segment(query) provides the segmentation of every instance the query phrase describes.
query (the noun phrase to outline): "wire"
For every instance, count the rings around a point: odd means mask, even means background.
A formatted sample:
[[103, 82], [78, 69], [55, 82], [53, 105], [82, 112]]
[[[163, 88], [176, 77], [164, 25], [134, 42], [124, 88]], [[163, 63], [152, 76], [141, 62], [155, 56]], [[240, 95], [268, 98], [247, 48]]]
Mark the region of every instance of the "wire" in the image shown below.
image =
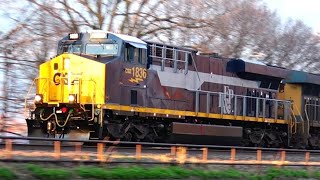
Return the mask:
[[0, 132], [3, 132], [12, 134], [23, 137], [27, 137], [21, 134], [9, 131], [5, 130], [1, 130]]

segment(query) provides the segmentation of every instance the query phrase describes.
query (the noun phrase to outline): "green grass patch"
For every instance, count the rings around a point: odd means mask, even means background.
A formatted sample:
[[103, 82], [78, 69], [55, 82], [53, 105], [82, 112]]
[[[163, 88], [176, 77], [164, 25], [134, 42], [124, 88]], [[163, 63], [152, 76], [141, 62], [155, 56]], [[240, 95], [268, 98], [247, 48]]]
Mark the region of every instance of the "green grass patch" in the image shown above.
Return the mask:
[[156, 178], [157, 175], [159, 175], [160, 171], [155, 174], [153, 168], [151, 168], [147, 171], [141, 167], [134, 166], [132, 167], [119, 167], [107, 169], [103, 168], [95, 167], [80, 167], [76, 169], [76, 173], [81, 177], [86, 178], [107, 179], [129, 179], [146, 178], [148, 177], [152, 179], [152, 178]]
[[0, 167], [0, 179], [8, 180], [12, 180], [15, 179], [16, 175], [11, 170], [7, 168]]
[[234, 179], [241, 179], [246, 178], [246, 174], [236, 170], [232, 169], [225, 170], [221, 171], [207, 171], [199, 169], [188, 169], [176, 166], [164, 167], [160, 167], [144, 168], [136, 166], [131, 167], [120, 167], [107, 169], [95, 167], [81, 167], [76, 169], [77, 174], [81, 177], [85, 178], [108, 179], [185, 179], [191, 177], [198, 177], [203, 179], [218, 178], [223, 179], [227, 178]]
[[26, 165], [26, 167], [29, 171], [30, 171], [32, 175], [40, 179], [51, 180], [62, 179], [60, 180], [69, 179], [72, 175], [72, 174], [70, 170], [66, 170], [58, 168], [44, 168], [36, 165], [30, 164]]
[[237, 179], [242, 179], [247, 177], [247, 174], [241, 172], [237, 170], [231, 169], [226, 169], [228, 170], [212, 171], [208, 171], [207, 173], [209, 178], [224, 179], [224, 178]]
[[315, 171], [317, 172], [313, 172], [313, 177], [319, 179], [320, 179], [320, 171]]
[[297, 170], [299, 169], [292, 170], [294, 169], [280, 168], [271, 168], [266, 171], [265, 179], [270, 180], [280, 177], [284, 177], [299, 178], [309, 178], [310, 176], [307, 171], [303, 170]]
[[[67, 169], [41, 167], [37, 165], [29, 164], [25, 166], [32, 176], [41, 179], [55, 180], [60, 179], [69, 179], [73, 176], [74, 177], [85, 179], [160, 179], [185, 179], [189, 178], [208, 179], [237, 179], [260, 180], [271, 180], [279, 178], [295, 179], [302, 178], [315, 178], [320, 179], [320, 172], [309, 173], [305, 170], [282, 168], [271, 168], [260, 174], [256, 173], [249, 173], [235, 169], [215, 170], [207, 170], [199, 168], [189, 168], [178, 166], [155, 166], [151, 167], [133, 166], [120, 166], [112, 168], [106, 168], [90, 166], [83, 166]], [[10, 171], [4, 168], [0, 169], [0, 179], [15, 179], [16, 176]], [[9, 173], [4, 176], [3, 173]]]
[[81, 167], [76, 169], [77, 174], [81, 177], [86, 178], [109, 179], [169, 179], [167, 178], [174, 179], [183, 179], [191, 176], [192, 175], [192, 171], [178, 167], [159, 167], [145, 168], [137, 166], [132, 166], [134, 167], [120, 167], [104, 169], [105, 168], [91, 167]]

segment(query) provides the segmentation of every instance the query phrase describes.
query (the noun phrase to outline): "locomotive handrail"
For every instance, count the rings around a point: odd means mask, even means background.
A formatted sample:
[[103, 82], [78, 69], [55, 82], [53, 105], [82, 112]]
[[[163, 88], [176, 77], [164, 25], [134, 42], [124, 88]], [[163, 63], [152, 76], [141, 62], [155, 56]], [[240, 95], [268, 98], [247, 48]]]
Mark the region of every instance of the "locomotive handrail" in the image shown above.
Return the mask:
[[[174, 61], [174, 59], [170, 58], [164, 58], [159, 56], [149, 55], [149, 57], [162, 59], [166, 60], [170, 60]], [[175, 61], [181, 62], [185, 62], [185, 60], [176, 59]]]
[[38, 80], [45, 79], [46, 81], [50, 78], [41, 78], [37, 77], [39, 78], [35, 78], [32, 82], [29, 88], [25, 97], [25, 106], [24, 111], [26, 115], [27, 111], [28, 106], [27, 108], [28, 105], [28, 102], [27, 102], [31, 93], [31, 92], [33, 89], [33, 88]]
[[[91, 119], [87, 120], [89, 121], [93, 121], [94, 119], [95, 103], [96, 103], [94, 97], [95, 99], [96, 93], [95, 95], [96, 91], [95, 92], [96, 88], [96, 83], [93, 79], [85, 80], [81, 79], [81, 84], [82, 82], [82, 81], [86, 81], [93, 82], [94, 84], [94, 89], [93, 87], [94, 91], [92, 92], [91, 103], [92, 108], [91, 111], [92, 111], [91, 114]], [[85, 110], [84, 106], [83, 108], [82, 106], [81, 108]], [[80, 98], [80, 93], [79, 95], [79, 100]], [[82, 89], [82, 86], [81, 87]], [[81, 89], [80, 90], [81, 92]]]
[[[188, 56], [191, 55], [192, 60], [198, 76], [200, 82], [200, 77], [199, 77], [197, 68], [193, 58], [192, 52], [175, 48], [171, 48], [166, 46], [159, 46], [155, 44], [153, 44], [149, 46], [152, 48], [152, 53], [148, 56], [150, 57], [158, 59], [161, 59], [161, 71], [164, 71], [165, 66], [164, 62], [167, 60], [174, 61], [173, 70], [176, 74], [177, 70], [177, 62], [181, 62], [185, 64], [184, 70], [185, 70], [184, 74], [187, 74], [188, 70]], [[166, 52], [167, 50], [172, 51], [173, 56], [171, 57], [173, 58], [167, 58], [166, 56]], [[184, 60], [178, 58], [177, 53], [178, 52], [184, 53]], [[156, 51], [157, 47], [159, 49], [161, 49], [161, 56], [157, 56]]]
[[[199, 82], [201, 82], [201, 81], [197, 67], [197, 66], [193, 57], [192, 53], [190, 53], [191, 57], [192, 60], [197, 74]], [[201, 91], [201, 86], [199, 87], [200, 89]], [[187, 62], [186, 61], [186, 63], [187, 63]]]
[[[294, 108], [297, 110], [298, 114], [299, 115], [302, 122], [301, 121], [302, 129], [302, 133], [306, 132], [305, 131], [304, 127], [305, 128], [304, 120], [299, 109], [296, 105], [296, 104], [293, 103]], [[309, 135], [309, 121], [307, 121], [308, 123], [308, 128], [307, 126], [308, 130], [307, 131]], [[297, 125], [297, 121], [295, 117], [296, 123]], [[297, 126], [296, 129], [297, 131]], [[293, 114], [294, 116], [294, 113]]]
[[[293, 103], [289, 100], [282, 100], [278, 99], [270, 98], [257, 97], [245, 95], [240, 95], [234, 94], [234, 96], [241, 97], [254, 98], [263, 99], [276, 101], [280, 102]], [[218, 94], [228, 95], [228, 93], [219, 92], [211, 91], [199, 90], [193, 89], [189, 89], [187, 90], [196, 92], [197, 91], [205, 93]]]
[[[292, 108], [290, 108], [294, 121], [294, 123], [290, 125], [292, 125], [291, 129], [292, 133], [292, 134], [296, 134], [297, 130], [297, 120], [295, 116], [294, 117], [294, 112]], [[294, 127], [294, 131], [292, 131], [292, 127]]]
[[25, 97], [25, 113], [27, 113], [27, 103], [29, 95], [31, 92], [35, 83], [36, 79], [34, 79], [31, 84]]
[[[169, 49], [166, 45], [166, 49], [171, 50], [179, 50], [177, 51], [188, 53], [192, 53], [190, 51], [179, 49], [172, 47], [174, 48], [170, 48], [169, 46]], [[158, 48], [162, 48], [165, 46], [161, 46], [154, 44], [150, 45], [152, 47]]]
[[[309, 116], [307, 110], [307, 106], [320, 107], [320, 105], [307, 103], [306, 102], [304, 110], [305, 112], [306, 117], [308, 121], [308, 131], [309, 133], [310, 125], [310, 121]], [[313, 121], [312, 122], [316, 119], [312, 119]]]
[[[288, 129], [290, 137], [293, 133], [293, 128], [295, 127], [294, 124], [295, 126], [294, 121], [292, 117], [293, 116], [289, 116], [289, 131]], [[290, 141], [288, 137], [288, 142]], [[289, 144], [291, 143], [287, 143]]]
[[[210, 110], [211, 102], [211, 97], [218, 98], [219, 105], [220, 111], [219, 109], [220, 118], [222, 118], [226, 115], [233, 115], [234, 119], [238, 119], [238, 116], [242, 116], [242, 119], [245, 120], [245, 117], [249, 116], [250, 117], [255, 117], [256, 122], [259, 120], [265, 122], [272, 120], [270, 119], [273, 118], [275, 123], [278, 119], [285, 120], [289, 125], [290, 109], [292, 102], [287, 100], [283, 100], [267, 98], [263, 97], [258, 97], [243, 95], [238, 95], [222, 92], [218, 92], [198, 90], [189, 90], [195, 93], [195, 112], [199, 114], [200, 98], [200, 94], [206, 95], [206, 100], [203, 102], [206, 102], [206, 107], [205, 112], [208, 116], [211, 112]], [[268, 115], [266, 112], [266, 103], [273, 102], [274, 109], [272, 111], [268, 111]], [[248, 99], [253, 101], [252, 108], [247, 109], [247, 103]], [[283, 107], [281, 111], [283, 113], [279, 119], [278, 108]], [[248, 111], [252, 114], [247, 115]], [[241, 102], [238, 108], [238, 102]], [[237, 110], [242, 108], [242, 110], [240, 111]], [[267, 106], [270, 108], [272, 106]]]

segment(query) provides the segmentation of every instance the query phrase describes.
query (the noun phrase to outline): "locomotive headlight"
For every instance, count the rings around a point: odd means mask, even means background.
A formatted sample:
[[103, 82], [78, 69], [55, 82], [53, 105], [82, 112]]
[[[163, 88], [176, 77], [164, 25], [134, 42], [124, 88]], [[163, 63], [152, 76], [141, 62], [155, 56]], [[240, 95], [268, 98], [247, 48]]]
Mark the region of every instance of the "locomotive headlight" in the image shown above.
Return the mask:
[[35, 103], [38, 104], [43, 102], [43, 95], [41, 94], [36, 94], [36, 95], [34, 99]]
[[76, 94], [69, 94], [68, 100], [69, 98], [69, 103], [76, 103], [77, 99], [76, 98]]
[[64, 69], [68, 70], [70, 67], [70, 59], [66, 59], [68, 58], [64, 59]]
[[69, 39], [79, 39], [79, 34], [77, 33], [73, 33], [69, 34]]

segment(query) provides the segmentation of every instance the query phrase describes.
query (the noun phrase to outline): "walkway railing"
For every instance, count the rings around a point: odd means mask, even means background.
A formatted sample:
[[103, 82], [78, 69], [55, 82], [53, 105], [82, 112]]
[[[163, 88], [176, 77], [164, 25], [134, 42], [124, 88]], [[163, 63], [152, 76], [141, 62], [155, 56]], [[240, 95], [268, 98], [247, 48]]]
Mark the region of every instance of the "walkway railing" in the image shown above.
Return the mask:
[[[1, 143], [0, 146], [0, 161], [29, 162], [61, 162], [104, 163], [123, 163], [162, 164], [206, 164], [229, 165], [265, 165], [288, 166], [320, 166], [320, 150], [315, 150], [280, 149], [274, 148], [238, 147], [224, 146], [211, 146], [200, 145], [178, 144], [150, 143], [113, 141], [98, 141], [100, 140], [84, 141], [59, 139], [20, 137], [10, 137], [0, 136]], [[17, 140], [26, 140], [35, 144], [20, 144], [12, 143]], [[82, 145], [85, 143], [95, 144], [91, 146]]]

